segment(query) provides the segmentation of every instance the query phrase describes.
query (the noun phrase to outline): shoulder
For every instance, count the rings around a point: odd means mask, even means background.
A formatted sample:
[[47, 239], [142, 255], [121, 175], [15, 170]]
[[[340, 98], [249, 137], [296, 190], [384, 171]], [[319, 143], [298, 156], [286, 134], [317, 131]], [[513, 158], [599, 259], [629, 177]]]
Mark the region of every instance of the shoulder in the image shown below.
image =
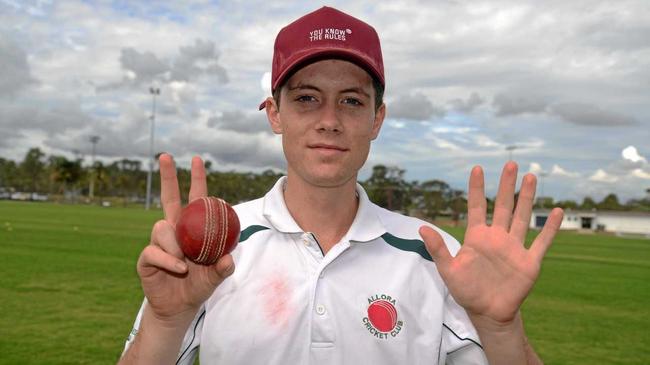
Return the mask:
[[250, 201], [241, 203], [234, 206], [233, 207], [239, 219], [241, 233], [240, 238], [240, 242], [248, 239], [252, 235], [257, 232], [269, 229], [270, 225], [268, 221], [264, 216], [263, 211], [263, 205], [264, 197]]
[[260, 198], [245, 202], [243, 202], [233, 206], [233, 208], [237, 214], [241, 224], [242, 224], [242, 229], [246, 224], [253, 223], [258, 223], [264, 219], [263, 214], [263, 202], [264, 198]]
[[[420, 227], [425, 226], [431, 227], [441, 235], [451, 254], [455, 255], [460, 248], [459, 242], [451, 235], [445, 231], [429, 222], [416, 218], [408, 216], [382, 208], [373, 204], [373, 207], [378, 217], [386, 229], [386, 233], [382, 237], [386, 243], [400, 249], [417, 252], [421, 250], [425, 252], [424, 243], [419, 233]], [[430, 260], [430, 256], [425, 258]]]

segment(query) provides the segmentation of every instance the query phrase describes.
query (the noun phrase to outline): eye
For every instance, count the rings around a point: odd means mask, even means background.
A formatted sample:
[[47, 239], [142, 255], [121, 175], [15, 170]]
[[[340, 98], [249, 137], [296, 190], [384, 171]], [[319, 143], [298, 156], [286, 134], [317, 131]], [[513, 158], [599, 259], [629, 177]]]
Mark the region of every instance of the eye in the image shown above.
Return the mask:
[[313, 102], [317, 101], [315, 97], [310, 95], [300, 95], [295, 98], [296, 101], [303, 103], [309, 102]]
[[343, 105], [344, 104], [345, 104], [357, 106], [363, 105], [363, 104], [359, 99], [351, 97], [347, 97], [342, 100]]

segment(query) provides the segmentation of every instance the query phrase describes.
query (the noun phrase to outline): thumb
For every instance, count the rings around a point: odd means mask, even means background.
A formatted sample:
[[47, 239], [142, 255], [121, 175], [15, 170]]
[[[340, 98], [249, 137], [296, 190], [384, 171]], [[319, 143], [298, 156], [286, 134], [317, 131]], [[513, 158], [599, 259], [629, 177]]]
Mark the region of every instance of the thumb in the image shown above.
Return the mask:
[[216, 287], [217, 286], [234, 272], [235, 268], [234, 259], [233, 261], [232, 255], [228, 254], [222, 257], [214, 264], [211, 267], [212, 270], [209, 270], [209, 279], [212, 284]]
[[419, 228], [419, 233], [423, 239], [427, 250], [436, 264], [440, 267], [442, 266], [445, 267], [449, 265], [452, 259], [452, 257], [441, 235], [437, 231], [432, 228], [428, 226], [423, 226]]

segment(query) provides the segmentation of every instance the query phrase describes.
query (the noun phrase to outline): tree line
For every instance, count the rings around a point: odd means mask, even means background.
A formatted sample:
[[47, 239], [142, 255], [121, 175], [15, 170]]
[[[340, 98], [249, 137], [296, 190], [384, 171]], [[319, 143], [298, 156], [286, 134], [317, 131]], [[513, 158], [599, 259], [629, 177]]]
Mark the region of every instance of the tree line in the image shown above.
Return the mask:
[[[28, 192], [48, 195], [53, 200], [95, 202], [117, 199], [125, 204], [144, 202], [147, 170], [139, 160], [123, 158], [107, 163], [96, 161], [90, 166], [84, 166], [82, 158], [69, 159], [60, 155], [47, 155], [38, 148], [31, 148], [22, 160], [17, 162], [0, 157], [0, 192]], [[443, 180], [409, 181], [405, 179], [405, 170], [395, 166], [375, 165], [369, 178], [361, 182], [372, 201], [383, 207], [428, 219], [447, 217], [455, 221], [462, 219], [467, 209], [467, 197], [465, 191], [454, 188]], [[271, 170], [258, 173], [227, 172], [213, 171], [211, 161], [205, 161], [208, 188], [210, 192], [234, 204], [263, 196], [282, 174]], [[536, 208], [549, 208], [555, 206], [572, 209], [589, 210], [625, 210], [650, 211], [650, 197], [630, 200], [625, 203], [620, 202], [616, 194], [610, 193], [599, 202], [587, 196], [579, 203], [573, 200], [554, 201], [547, 196], [536, 200]], [[177, 168], [181, 194], [188, 194], [190, 179], [190, 169]], [[161, 188], [156, 169], [152, 183], [152, 195], [157, 196]], [[488, 198], [488, 208], [492, 210], [493, 200]], [[93, 193], [90, 197], [91, 184]]]

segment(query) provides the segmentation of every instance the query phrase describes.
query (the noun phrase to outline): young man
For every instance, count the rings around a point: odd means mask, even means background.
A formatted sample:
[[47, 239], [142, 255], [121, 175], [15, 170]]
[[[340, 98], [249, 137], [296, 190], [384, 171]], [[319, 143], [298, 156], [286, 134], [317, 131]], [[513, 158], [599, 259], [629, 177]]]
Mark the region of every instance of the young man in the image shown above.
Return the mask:
[[[143, 250], [137, 265], [146, 298], [121, 361], [125, 364], [192, 364], [200, 346], [201, 364], [486, 364], [523, 364], [540, 362], [526, 340], [519, 308], [538, 276], [542, 258], [560, 224], [563, 211], [555, 209], [529, 251], [522, 246], [530, 218], [535, 187], [534, 175], [524, 176], [517, 206], [513, 215], [517, 166], [511, 162], [504, 167], [491, 226], [487, 226], [482, 170], [475, 166], [469, 181], [468, 226], [462, 248], [451, 236], [424, 222], [393, 213], [372, 204], [356, 180], [359, 169], [365, 163], [371, 143], [379, 133], [386, 111], [382, 98], [385, 78], [378, 36], [372, 27], [335, 9], [324, 7], [299, 19], [280, 31], [275, 42], [272, 79], [273, 96], [263, 103], [272, 130], [281, 136], [288, 165], [286, 177], [279, 180], [266, 197], [236, 206], [243, 232], [237, 249], [210, 267], [196, 265], [184, 258], [174, 237], [174, 225], [182, 208], [173, 161], [167, 154], [160, 157], [162, 200], [165, 218], [154, 226], [150, 245]], [[193, 158], [190, 200], [208, 194], [202, 160]]]

